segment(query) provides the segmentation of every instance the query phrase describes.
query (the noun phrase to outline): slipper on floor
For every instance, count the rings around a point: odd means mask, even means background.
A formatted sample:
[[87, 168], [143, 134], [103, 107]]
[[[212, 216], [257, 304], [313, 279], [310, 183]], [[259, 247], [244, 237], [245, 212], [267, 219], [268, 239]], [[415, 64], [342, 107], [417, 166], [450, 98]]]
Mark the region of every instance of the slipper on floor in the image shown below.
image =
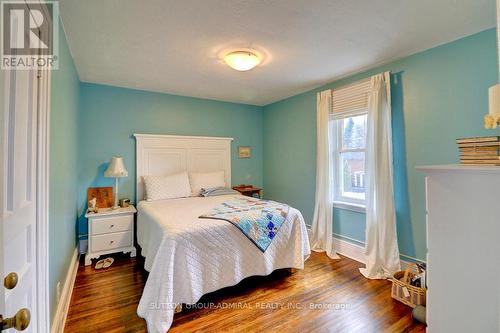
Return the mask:
[[104, 261], [106, 260], [102, 259], [104, 260], [100, 260], [96, 263], [95, 268], [97, 270], [102, 269], [104, 265]]
[[111, 266], [114, 262], [114, 259], [110, 257], [106, 258], [104, 260], [103, 268], [107, 268]]

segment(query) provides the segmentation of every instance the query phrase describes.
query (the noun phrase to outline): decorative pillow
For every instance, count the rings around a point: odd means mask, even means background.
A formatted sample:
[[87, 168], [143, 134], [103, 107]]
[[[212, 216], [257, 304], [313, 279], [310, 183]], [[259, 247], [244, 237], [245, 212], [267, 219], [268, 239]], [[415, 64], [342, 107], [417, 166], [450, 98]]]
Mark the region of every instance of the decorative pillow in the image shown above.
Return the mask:
[[223, 187], [226, 185], [225, 182], [224, 171], [215, 171], [217, 172], [197, 173], [194, 172], [190, 173], [190, 177], [191, 191], [193, 196], [200, 196], [201, 190], [205, 188], [205, 189], [217, 187]]
[[211, 188], [203, 188], [201, 191], [201, 196], [206, 197], [216, 196], [227, 195], [240, 195], [240, 192], [234, 190], [229, 188], [223, 187], [215, 187]]
[[149, 201], [165, 199], [171, 199], [176, 198], [189, 197], [191, 193], [191, 189], [187, 172], [183, 172], [166, 176], [143, 176], [146, 192], [146, 200]]

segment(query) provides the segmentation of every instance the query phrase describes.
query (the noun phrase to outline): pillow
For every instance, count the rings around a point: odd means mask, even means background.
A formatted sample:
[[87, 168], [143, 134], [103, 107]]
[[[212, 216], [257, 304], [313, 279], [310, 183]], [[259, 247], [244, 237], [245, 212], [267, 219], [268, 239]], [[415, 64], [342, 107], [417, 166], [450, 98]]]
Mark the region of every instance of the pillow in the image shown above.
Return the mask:
[[176, 198], [189, 197], [191, 193], [191, 189], [187, 172], [183, 172], [166, 176], [143, 176], [146, 192], [146, 200], [149, 201], [165, 199], [171, 199]]
[[215, 187], [211, 188], [203, 188], [201, 191], [201, 196], [206, 197], [216, 196], [225, 195], [240, 195], [240, 192], [234, 190], [229, 188], [223, 187]]
[[190, 177], [191, 191], [193, 196], [200, 196], [202, 188], [206, 188], [205, 189], [217, 187], [225, 187], [225, 182], [224, 171], [215, 171], [217, 172], [197, 173], [194, 172], [190, 173]]

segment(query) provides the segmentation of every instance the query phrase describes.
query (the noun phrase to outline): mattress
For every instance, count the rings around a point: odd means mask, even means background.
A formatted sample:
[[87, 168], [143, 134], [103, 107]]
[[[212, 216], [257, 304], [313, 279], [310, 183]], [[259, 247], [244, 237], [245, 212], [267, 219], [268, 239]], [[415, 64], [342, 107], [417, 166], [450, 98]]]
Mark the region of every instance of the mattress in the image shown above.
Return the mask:
[[166, 332], [171, 326], [176, 304], [194, 304], [205, 294], [225, 287], [234, 285], [247, 277], [257, 275], [267, 275], [276, 269], [287, 268], [302, 269], [310, 253], [309, 241], [305, 224], [302, 215], [297, 209], [291, 208], [286, 220], [266, 251], [262, 252], [236, 227], [227, 221], [197, 218], [223, 202], [236, 196], [226, 195], [206, 198], [198, 197], [163, 200], [151, 202], [142, 201], [138, 204], [137, 239], [142, 249], [141, 253], [145, 258], [145, 269], [150, 272], [137, 311], [138, 315], [146, 320], [149, 332]]

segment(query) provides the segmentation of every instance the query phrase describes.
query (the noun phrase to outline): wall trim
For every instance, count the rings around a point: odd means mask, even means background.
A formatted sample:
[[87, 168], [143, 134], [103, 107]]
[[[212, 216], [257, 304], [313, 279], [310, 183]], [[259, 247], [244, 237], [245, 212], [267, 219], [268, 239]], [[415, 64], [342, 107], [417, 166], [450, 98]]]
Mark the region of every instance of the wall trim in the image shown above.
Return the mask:
[[400, 254], [400, 257], [404, 257], [405, 258], [410, 259], [411, 262], [424, 263], [425, 263], [425, 261], [414, 257], [403, 254]]
[[365, 246], [365, 242], [357, 239], [342, 235], [337, 233], [333, 233], [333, 236], [336, 238], [343, 240], [345, 240], [360, 246], [363, 247]]
[[359, 213], [361, 213], [365, 214], [366, 212], [366, 208], [365, 206], [360, 204], [350, 203], [338, 201], [334, 201], [333, 203], [333, 207], [338, 209], [347, 210]]
[[365, 250], [364, 246], [361, 246], [336, 237], [334, 237], [333, 241], [334, 247], [337, 253], [361, 263], [365, 263]]
[[57, 307], [51, 329], [51, 333], [63, 333], [69, 308], [72, 294], [75, 282], [79, 264], [79, 255], [78, 250], [79, 249], [75, 248], [70, 263], [60, 298], [58, 301]]
[[[365, 251], [364, 242], [346, 237], [339, 234], [334, 234], [333, 241], [333, 245], [337, 253], [341, 255], [349, 258], [364, 264], [365, 262]], [[400, 259], [402, 269], [405, 269], [410, 262], [425, 263], [425, 261], [406, 255], [400, 254], [400, 256], [411, 260]], [[306, 225], [309, 237], [311, 236], [311, 231], [310, 226]], [[353, 242], [358, 242], [363, 245], [356, 244]]]
[[[333, 241], [334, 247], [337, 253], [344, 256], [364, 264], [365, 262], [365, 247], [357, 244], [354, 244], [348, 241], [335, 237], [334, 237]], [[407, 257], [412, 260], [405, 260], [400, 258], [401, 269], [404, 270], [408, 265], [408, 264], [412, 262], [423, 263], [423, 261], [415, 258], [400, 254], [400, 257], [402, 256]]]

